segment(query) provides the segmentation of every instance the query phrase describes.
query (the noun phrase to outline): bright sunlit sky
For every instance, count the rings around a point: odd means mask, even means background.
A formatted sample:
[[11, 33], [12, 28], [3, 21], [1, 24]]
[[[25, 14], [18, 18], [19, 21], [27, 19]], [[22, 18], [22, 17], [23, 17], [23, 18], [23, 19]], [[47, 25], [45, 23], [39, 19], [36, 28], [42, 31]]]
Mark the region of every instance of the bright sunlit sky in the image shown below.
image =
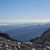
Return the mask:
[[33, 22], [31, 23], [38, 22], [50, 22], [50, 0], [0, 0], [0, 24], [3, 23], [11, 23], [9, 24], [14, 23], [18, 23], [16, 24], [21, 23], [29, 23]]

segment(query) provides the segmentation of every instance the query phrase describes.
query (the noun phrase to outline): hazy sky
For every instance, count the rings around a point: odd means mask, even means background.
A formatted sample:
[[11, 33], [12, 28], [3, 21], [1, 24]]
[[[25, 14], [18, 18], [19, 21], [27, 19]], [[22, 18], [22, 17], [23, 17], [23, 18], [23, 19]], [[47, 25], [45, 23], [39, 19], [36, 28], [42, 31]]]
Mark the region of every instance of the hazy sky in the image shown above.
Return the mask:
[[3, 23], [1, 22], [5, 23], [6, 21], [6, 23], [11, 22], [22, 23], [35, 22], [50, 22], [50, 0], [0, 0], [0, 23]]

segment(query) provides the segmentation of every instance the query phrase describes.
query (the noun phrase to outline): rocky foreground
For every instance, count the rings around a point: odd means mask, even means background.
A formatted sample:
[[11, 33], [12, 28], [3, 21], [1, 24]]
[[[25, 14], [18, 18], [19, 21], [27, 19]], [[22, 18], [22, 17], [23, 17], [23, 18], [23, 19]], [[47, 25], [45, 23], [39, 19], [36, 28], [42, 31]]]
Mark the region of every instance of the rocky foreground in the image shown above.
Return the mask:
[[50, 28], [49, 28], [45, 31], [44, 31], [40, 37], [37, 37], [30, 40], [30, 42], [24, 42], [16, 40], [12, 38], [8, 35], [5, 33], [0, 33], [0, 50], [50, 50]]

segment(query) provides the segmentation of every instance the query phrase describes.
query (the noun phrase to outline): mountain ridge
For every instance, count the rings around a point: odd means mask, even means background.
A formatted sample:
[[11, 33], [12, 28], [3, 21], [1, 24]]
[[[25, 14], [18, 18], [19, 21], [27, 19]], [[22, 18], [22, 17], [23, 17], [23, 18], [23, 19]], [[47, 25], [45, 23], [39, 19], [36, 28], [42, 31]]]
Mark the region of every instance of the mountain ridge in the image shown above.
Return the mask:
[[[7, 33], [13, 37], [19, 40], [30, 40], [31, 38], [33, 38], [33, 35], [35, 37], [41, 35], [43, 31], [45, 31], [46, 29], [50, 27], [50, 23], [47, 23], [47, 24], [42, 24], [42, 25], [40, 24], [41, 25], [37, 24], [37, 25], [30, 24], [30, 25], [29, 24], [27, 26], [21, 26], [21, 27], [19, 27], [17, 25], [10, 26], [10, 25], [8, 26], [7, 27], [5, 26], [5, 27], [3, 27], [4, 28], [4, 30], [6, 30], [6, 31], [2, 31]], [[6, 27], [6, 28], [5, 28]]]

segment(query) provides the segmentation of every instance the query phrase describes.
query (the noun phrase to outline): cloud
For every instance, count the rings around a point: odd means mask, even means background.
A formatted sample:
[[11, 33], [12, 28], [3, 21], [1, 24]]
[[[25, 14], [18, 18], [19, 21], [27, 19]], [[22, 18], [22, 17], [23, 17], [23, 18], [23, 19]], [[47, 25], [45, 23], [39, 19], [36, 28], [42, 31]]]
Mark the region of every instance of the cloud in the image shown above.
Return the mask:
[[39, 18], [41, 19], [4, 19], [0, 20], [0, 24], [5, 24], [3, 25], [8, 24], [17, 24], [28, 23], [43, 23], [50, 22], [50, 19], [43, 19]]

